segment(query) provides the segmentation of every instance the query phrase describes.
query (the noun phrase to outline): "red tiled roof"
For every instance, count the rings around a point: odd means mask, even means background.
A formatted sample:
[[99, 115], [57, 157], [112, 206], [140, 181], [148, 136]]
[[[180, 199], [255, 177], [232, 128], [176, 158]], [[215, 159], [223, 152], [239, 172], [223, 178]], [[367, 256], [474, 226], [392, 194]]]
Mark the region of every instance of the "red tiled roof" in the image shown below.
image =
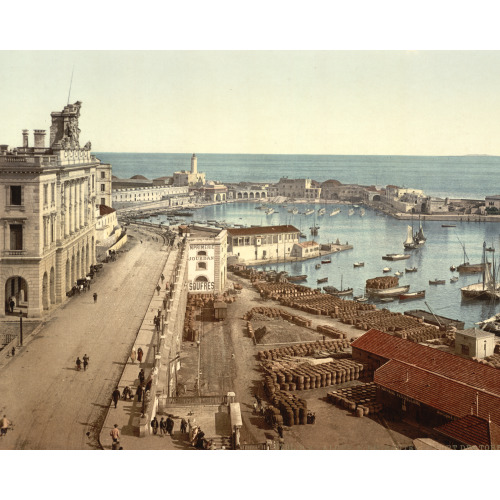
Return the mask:
[[99, 206], [100, 216], [107, 215], [112, 213], [116, 211], [116, 210], [108, 206], [102, 204], [100, 205]]
[[478, 402], [478, 413], [480, 417], [489, 418], [495, 423], [500, 424], [500, 396], [491, 393], [427, 370], [400, 361], [392, 360], [386, 363], [375, 371], [374, 382], [383, 388], [388, 389], [455, 417], [463, 417], [477, 411], [476, 402]]
[[435, 429], [440, 433], [454, 440], [469, 446], [478, 446], [479, 448], [492, 447], [496, 449], [500, 443], [500, 427], [494, 423], [474, 415], [468, 415], [464, 417], [446, 424]]
[[500, 370], [462, 357], [402, 339], [380, 331], [373, 329], [367, 332], [352, 343], [353, 347], [366, 351], [384, 358], [397, 360], [408, 363], [441, 375], [500, 396]]
[[299, 229], [291, 225], [281, 225], [279, 226], [267, 226], [244, 228], [228, 228], [227, 231], [230, 236], [254, 235], [269, 234], [277, 234], [286, 233], [299, 232]]

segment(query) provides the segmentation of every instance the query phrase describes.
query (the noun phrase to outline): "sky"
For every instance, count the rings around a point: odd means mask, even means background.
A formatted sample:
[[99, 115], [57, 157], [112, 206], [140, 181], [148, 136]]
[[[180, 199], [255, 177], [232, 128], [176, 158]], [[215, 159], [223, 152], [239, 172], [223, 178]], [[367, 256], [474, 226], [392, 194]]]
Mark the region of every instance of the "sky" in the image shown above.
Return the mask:
[[69, 102], [82, 101], [80, 124], [82, 145], [90, 139], [94, 151], [106, 152], [231, 153], [262, 154], [431, 155], [500, 154], [500, 51], [351, 51], [345, 50], [261, 51], [119, 51], [0, 51], [0, 107], [4, 118], [0, 122], [0, 143], [14, 147], [21, 145], [23, 128], [50, 130], [50, 112], [59, 111]]

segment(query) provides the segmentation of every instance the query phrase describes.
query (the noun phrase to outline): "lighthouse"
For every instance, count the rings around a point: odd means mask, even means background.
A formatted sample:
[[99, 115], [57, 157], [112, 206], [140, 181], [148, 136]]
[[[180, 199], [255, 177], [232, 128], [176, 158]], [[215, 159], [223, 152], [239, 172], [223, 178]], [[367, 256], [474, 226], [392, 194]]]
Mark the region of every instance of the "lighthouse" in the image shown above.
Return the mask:
[[197, 159], [196, 154], [193, 154], [191, 160], [191, 174], [197, 174]]

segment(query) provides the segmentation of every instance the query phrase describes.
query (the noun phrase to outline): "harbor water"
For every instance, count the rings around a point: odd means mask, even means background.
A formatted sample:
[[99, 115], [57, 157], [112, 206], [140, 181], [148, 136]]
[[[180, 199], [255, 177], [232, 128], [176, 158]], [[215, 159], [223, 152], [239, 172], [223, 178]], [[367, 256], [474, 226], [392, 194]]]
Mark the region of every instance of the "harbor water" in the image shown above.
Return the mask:
[[[487, 222], [456, 222], [456, 227], [442, 227], [442, 221], [423, 221], [423, 227], [427, 242], [423, 247], [405, 252], [403, 246], [408, 227], [413, 221], [397, 220], [389, 216], [378, 214], [365, 206], [365, 216], [361, 215], [361, 207], [355, 209], [352, 205], [316, 204], [301, 204], [273, 205], [275, 212], [270, 215], [255, 208], [259, 205], [250, 201], [208, 206], [195, 210], [192, 217], [183, 217], [184, 222], [217, 220], [228, 225], [275, 225], [292, 224], [307, 236], [307, 240], [314, 240], [320, 243], [333, 243], [338, 239], [340, 243], [353, 245], [354, 249], [331, 254], [331, 264], [322, 264], [318, 270], [314, 267], [321, 262], [321, 257], [305, 261], [272, 264], [256, 267], [260, 269], [286, 270], [290, 275], [307, 275], [307, 281], [300, 283], [313, 288], [327, 286], [354, 288], [353, 295], [363, 295], [366, 279], [393, 274], [397, 271], [403, 273], [399, 278], [400, 285], [410, 285], [410, 292], [426, 290], [425, 299], [400, 302], [377, 303], [377, 307], [383, 307], [396, 312], [403, 312], [410, 309], [427, 309], [426, 302], [435, 314], [464, 321], [467, 328], [473, 327], [475, 323], [492, 315], [500, 310], [497, 304], [487, 301], [462, 300], [460, 291], [461, 287], [481, 280], [481, 274], [462, 274], [450, 271], [450, 266], [464, 263], [464, 246], [469, 263], [481, 263], [484, 240], [488, 246], [500, 248], [500, 238], [498, 224]], [[382, 260], [382, 256], [389, 253], [406, 253], [412, 255], [408, 260], [394, 261]], [[149, 222], [169, 224], [165, 215], [150, 218]], [[430, 285], [428, 280], [445, 279], [445, 285]], [[313, 237], [310, 228], [315, 224], [319, 227], [318, 235]], [[418, 267], [416, 273], [404, 273], [406, 268]], [[364, 267], [354, 268], [353, 263], [363, 261]], [[297, 206], [299, 213], [295, 215], [287, 211]], [[319, 208], [327, 208], [324, 216], [318, 216]], [[328, 278], [328, 282], [317, 285], [317, 279]], [[314, 209], [314, 215], [302, 215], [308, 209]], [[328, 216], [335, 209], [341, 209], [340, 213], [334, 216]], [[392, 268], [390, 273], [381, 272], [385, 266]], [[452, 276], [460, 277], [456, 283], [449, 282]], [[419, 221], [415, 218], [413, 225], [416, 232]], [[349, 217], [348, 212], [351, 207], [355, 213]], [[490, 261], [493, 253], [487, 252]]]

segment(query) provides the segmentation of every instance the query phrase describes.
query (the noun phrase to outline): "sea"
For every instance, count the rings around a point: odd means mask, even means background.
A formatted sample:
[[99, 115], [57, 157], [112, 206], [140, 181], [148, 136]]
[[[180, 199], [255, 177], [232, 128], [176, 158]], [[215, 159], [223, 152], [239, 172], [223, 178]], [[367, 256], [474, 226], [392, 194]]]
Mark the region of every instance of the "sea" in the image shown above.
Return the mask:
[[[430, 310], [436, 314], [463, 321], [467, 329], [500, 311], [499, 302], [465, 300], [461, 298], [460, 287], [482, 280], [480, 274], [462, 275], [450, 271], [450, 266], [460, 264], [467, 260], [472, 263], [481, 263], [484, 241], [488, 247], [500, 248], [500, 227], [499, 223], [458, 221], [455, 228], [442, 228], [443, 221], [422, 221], [427, 242], [422, 248], [410, 251], [411, 259], [392, 262], [381, 259], [386, 253], [402, 253], [408, 225], [417, 231], [419, 220], [405, 221], [378, 214], [365, 206], [365, 214], [361, 216], [361, 208], [343, 204], [291, 204], [275, 206], [275, 213], [271, 215], [256, 209], [257, 203], [239, 202], [208, 206], [197, 210], [186, 221], [219, 220], [229, 224], [264, 225], [293, 224], [311, 240], [326, 243], [339, 241], [353, 245], [353, 249], [332, 255], [332, 262], [315, 269], [320, 259], [298, 262], [267, 265], [266, 269], [286, 270], [292, 275], [308, 275], [304, 285], [316, 288], [321, 286], [352, 287], [355, 295], [363, 295], [366, 279], [383, 276], [383, 267], [391, 267], [390, 275], [400, 271], [399, 285], [410, 285], [410, 291], [426, 290], [425, 299], [402, 302], [378, 303], [377, 307], [399, 312], [414, 309]], [[423, 190], [425, 194], [440, 197], [482, 199], [487, 195], [499, 194], [495, 180], [500, 170], [500, 157], [486, 156], [441, 157], [278, 155], [197, 154], [199, 171], [206, 171], [207, 179], [225, 182], [277, 182], [280, 177], [299, 178], [307, 177], [320, 181], [335, 179], [343, 183], [384, 186], [390, 184]], [[102, 162], [111, 163], [114, 177], [125, 178], [140, 174], [150, 179], [169, 175], [178, 170], [189, 170], [191, 154], [95, 153]], [[445, 285], [430, 285], [428, 280], [445, 279]], [[314, 224], [320, 227], [317, 236], [312, 236], [310, 229]], [[168, 222], [164, 216], [156, 216], [150, 222]], [[417, 273], [405, 273], [405, 267], [417, 267]], [[364, 267], [354, 268], [353, 264], [359, 261], [366, 262]], [[318, 285], [316, 280], [327, 277], [329, 282]], [[302, 215], [309, 208], [315, 209], [314, 215]], [[336, 208], [342, 210], [337, 216], [328, 216]], [[319, 208], [326, 208], [326, 215], [318, 215]], [[459, 276], [458, 282], [450, 283], [451, 276]], [[296, 205], [299, 215], [289, 212]], [[487, 252], [491, 261], [496, 252]], [[350, 217], [348, 210], [355, 209]]]

